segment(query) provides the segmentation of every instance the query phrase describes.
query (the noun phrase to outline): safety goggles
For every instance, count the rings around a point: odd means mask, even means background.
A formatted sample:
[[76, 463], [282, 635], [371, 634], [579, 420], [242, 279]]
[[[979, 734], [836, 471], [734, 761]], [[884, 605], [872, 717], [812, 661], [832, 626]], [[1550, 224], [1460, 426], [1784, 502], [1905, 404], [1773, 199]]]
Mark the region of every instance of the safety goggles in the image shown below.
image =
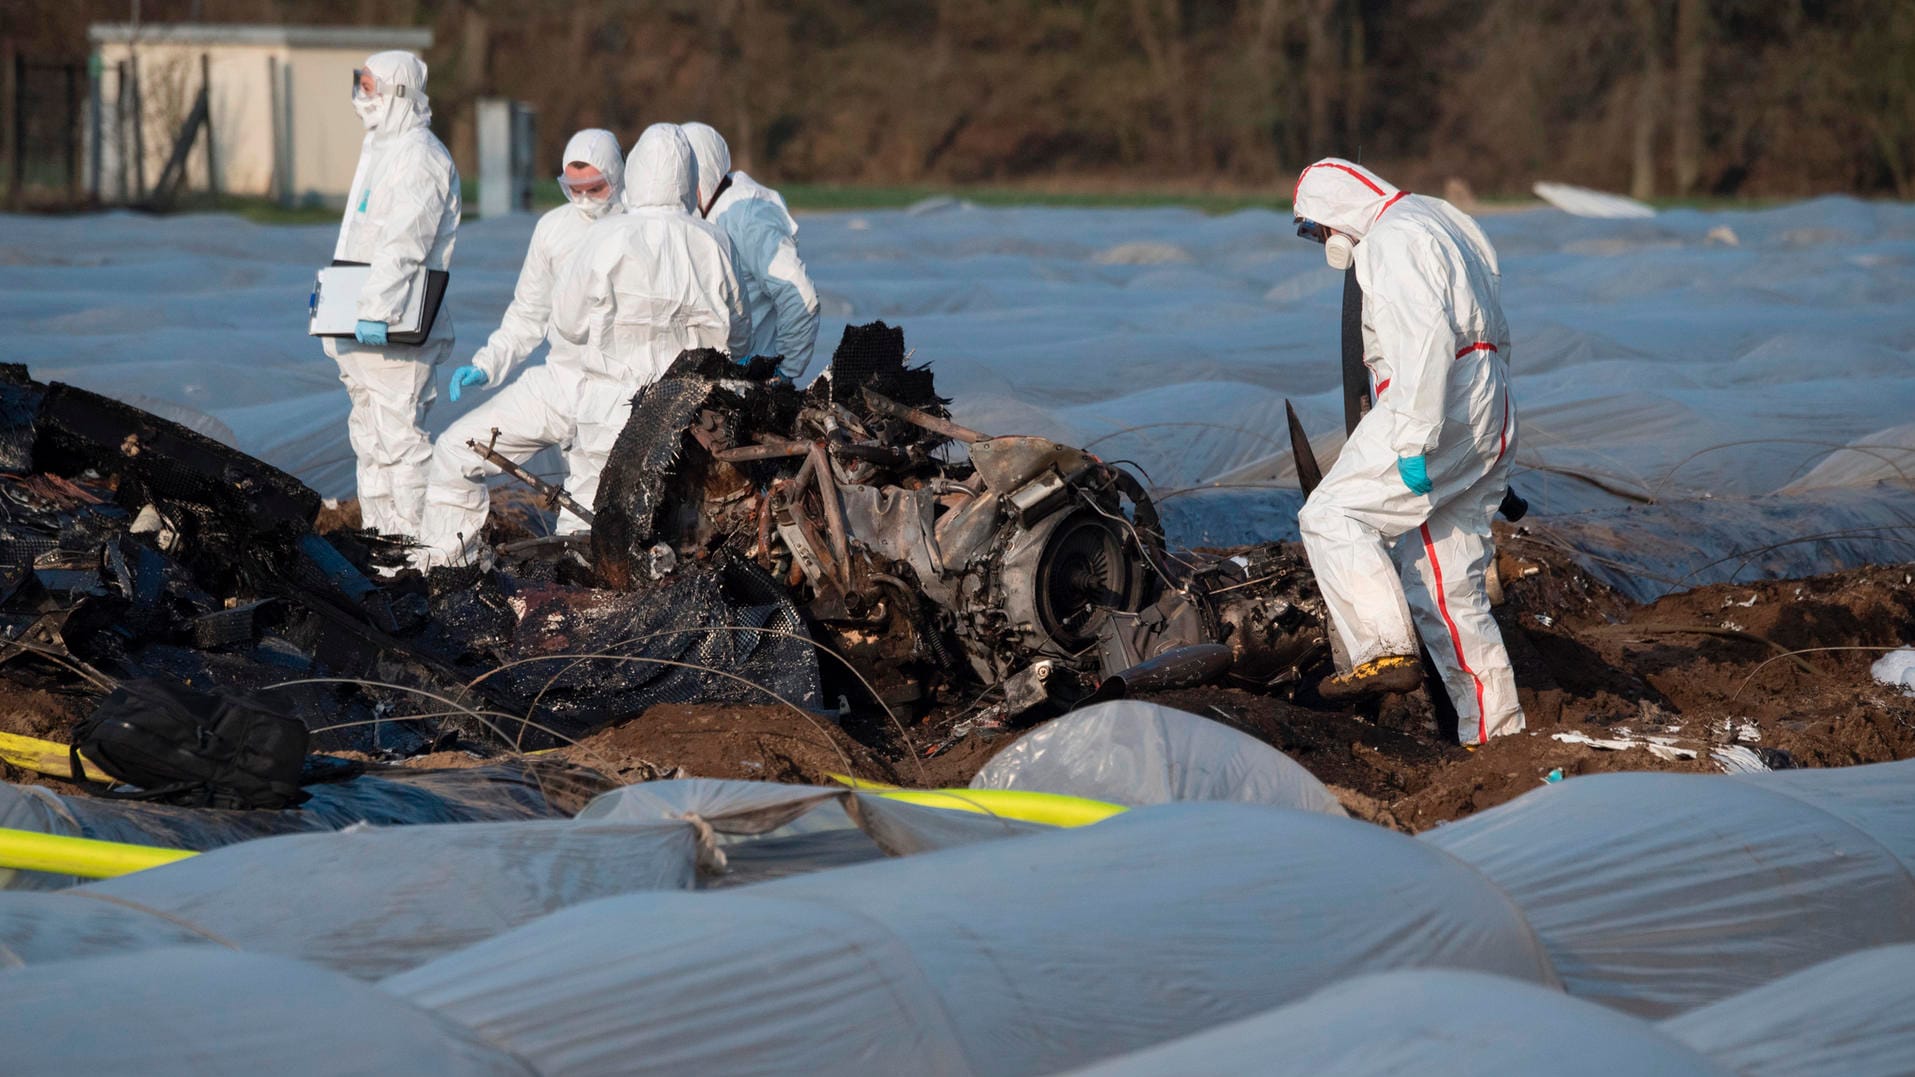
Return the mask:
[[1328, 233], [1324, 226], [1314, 221], [1299, 217], [1294, 219], [1296, 224], [1296, 233], [1299, 237], [1307, 239], [1319, 244], [1325, 243], [1328, 237]]
[[612, 189], [611, 183], [603, 174], [587, 179], [570, 177], [560, 173], [556, 180], [568, 197], [579, 197], [602, 200], [610, 197]]
[[[371, 96], [407, 97], [407, 87], [387, 81], [368, 69], [364, 68], [355, 68], [352, 72], [351, 91], [355, 98]], [[370, 80], [374, 88], [369, 96], [365, 90], [365, 83]]]

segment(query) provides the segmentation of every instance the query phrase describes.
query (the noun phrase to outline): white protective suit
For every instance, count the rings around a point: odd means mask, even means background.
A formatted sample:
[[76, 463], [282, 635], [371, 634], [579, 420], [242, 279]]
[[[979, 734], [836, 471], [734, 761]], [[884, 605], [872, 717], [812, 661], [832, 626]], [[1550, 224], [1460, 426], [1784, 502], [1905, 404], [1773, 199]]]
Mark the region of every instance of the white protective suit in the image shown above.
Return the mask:
[[[736, 351], [744, 346], [750, 330], [726, 240], [720, 230], [694, 216], [695, 178], [690, 147], [676, 125], [658, 124], [647, 129], [631, 152], [624, 169], [623, 213], [593, 223], [558, 270], [550, 305], [551, 351], [545, 366], [529, 370], [495, 400], [458, 422], [439, 441], [421, 559], [425, 565], [463, 563], [477, 551], [488, 504], [482, 478], [495, 470], [464, 447], [466, 437], [489, 442], [494, 426], [501, 431], [495, 447], [510, 458], [523, 461], [545, 445], [569, 445], [567, 491], [585, 507], [593, 505], [603, 465], [624, 423], [633, 394], [660, 376], [683, 350], [708, 347]], [[579, 521], [561, 519], [561, 525], [577, 530]]]
[[[370, 264], [373, 270], [359, 300], [359, 319], [391, 324], [400, 318], [419, 267], [448, 270], [462, 210], [459, 175], [447, 150], [431, 132], [426, 65], [412, 53], [391, 50], [370, 56], [366, 67], [387, 84], [405, 88], [405, 96], [383, 95], [365, 136], [334, 253], [334, 260]], [[448, 356], [455, 336], [449, 303], [440, 310], [427, 340], [419, 346], [368, 346], [349, 338], [324, 338], [324, 351], [336, 361], [351, 401], [347, 432], [357, 460], [356, 484], [364, 525], [390, 535], [418, 533], [432, 448], [421, 423], [435, 397], [434, 368]]]
[[694, 152], [698, 175], [698, 202], [706, 219], [719, 225], [731, 242], [735, 264], [752, 325], [748, 348], [733, 354], [740, 360], [756, 355], [781, 356], [780, 373], [795, 381], [810, 365], [819, 329], [819, 300], [796, 247], [798, 228], [781, 195], [740, 171], [732, 171], [728, 146], [719, 132], [702, 122], [681, 125]]
[[[500, 471], [466, 445], [470, 439], [489, 445], [521, 465], [547, 445], [562, 446], [567, 470], [565, 489], [588, 506], [596, 488], [597, 465], [579, 456], [575, 428], [584, 374], [575, 347], [553, 334], [545, 364], [531, 368], [484, 403], [453, 423], [434, 445], [423, 520], [419, 534], [429, 564], [462, 563], [473, 555], [490, 509], [484, 480]], [[585, 163], [597, 168], [613, 189], [611, 205], [597, 218], [589, 207], [571, 202], [546, 212], [536, 224], [512, 300], [498, 327], [470, 362], [487, 375], [486, 388], [501, 387], [537, 346], [548, 339], [552, 298], [560, 274], [598, 219], [624, 211], [621, 197], [625, 163], [615, 135], [600, 128], [578, 131], [566, 144], [562, 164]], [[559, 533], [584, 531], [586, 524], [569, 511], [559, 513]], [[490, 431], [501, 431], [495, 444]]]
[[[1419, 633], [1437, 665], [1459, 716], [1459, 740], [1473, 744], [1524, 729], [1511, 666], [1485, 592], [1485, 574], [1493, 554], [1489, 520], [1504, 496], [1517, 438], [1517, 418], [1509, 393], [1509, 332], [1500, 304], [1500, 273], [1496, 252], [1475, 222], [1443, 200], [1403, 192], [1351, 162], [1328, 158], [1303, 170], [1295, 194], [1295, 215], [1328, 226], [1356, 240], [1354, 265], [1363, 291], [1363, 343], [1376, 401], [1298, 516], [1302, 538], [1333, 623], [1353, 666], [1386, 655], [1416, 655]], [[1398, 459], [1425, 455], [1431, 493], [1413, 494], [1398, 472]]]

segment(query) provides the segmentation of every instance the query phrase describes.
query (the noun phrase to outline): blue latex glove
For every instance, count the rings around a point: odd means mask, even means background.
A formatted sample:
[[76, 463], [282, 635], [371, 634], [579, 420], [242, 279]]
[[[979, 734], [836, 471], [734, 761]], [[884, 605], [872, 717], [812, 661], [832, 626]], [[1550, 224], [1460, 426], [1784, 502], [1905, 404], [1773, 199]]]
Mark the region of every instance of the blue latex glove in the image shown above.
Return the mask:
[[387, 323], [364, 320], [358, 320], [355, 330], [355, 338], [359, 343], [368, 345], [383, 346], [387, 344]]
[[483, 370], [471, 365], [462, 365], [453, 372], [450, 383], [450, 399], [455, 403], [459, 401], [462, 388], [486, 385], [489, 380], [488, 376]]
[[1419, 456], [1398, 458], [1397, 469], [1402, 480], [1408, 489], [1414, 494], [1425, 495], [1429, 494], [1433, 487], [1427, 473], [1425, 456]]

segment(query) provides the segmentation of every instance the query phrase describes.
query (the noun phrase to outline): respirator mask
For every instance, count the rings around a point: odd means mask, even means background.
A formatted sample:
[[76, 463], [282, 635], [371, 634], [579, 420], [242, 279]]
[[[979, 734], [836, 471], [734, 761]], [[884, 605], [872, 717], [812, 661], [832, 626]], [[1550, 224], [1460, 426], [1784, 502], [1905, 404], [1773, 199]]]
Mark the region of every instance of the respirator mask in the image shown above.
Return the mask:
[[371, 131], [377, 128], [385, 110], [386, 101], [377, 96], [365, 95], [356, 91], [352, 100], [352, 106], [360, 118], [366, 130]]
[[1353, 265], [1355, 242], [1344, 234], [1331, 232], [1316, 222], [1301, 218], [1296, 218], [1298, 236], [1323, 245], [1327, 265], [1336, 271], [1345, 271]]
[[616, 194], [610, 181], [601, 174], [590, 178], [577, 178], [561, 174], [557, 180], [568, 200], [586, 217], [596, 219], [606, 216], [616, 204]]
[[[389, 104], [393, 99], [408, 96], [408, 88], [380, 77], [367, 68], [356, 68], [352, 70], [351, 98], [353, 107], [368, 131], [375, 130], [387, 112]], [[366, 82], [372, 83], [371, 91], [367, 89]]]

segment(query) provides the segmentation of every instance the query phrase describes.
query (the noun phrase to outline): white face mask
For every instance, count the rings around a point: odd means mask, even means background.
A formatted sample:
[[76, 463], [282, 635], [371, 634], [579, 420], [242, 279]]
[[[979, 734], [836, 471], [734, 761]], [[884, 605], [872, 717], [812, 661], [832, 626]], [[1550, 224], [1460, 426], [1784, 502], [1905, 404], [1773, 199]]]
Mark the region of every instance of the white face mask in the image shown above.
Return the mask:
[[368, 131], [376, 130], [385, 111], [386, 99], [382, 96], [369, 96], [355, 95], [352, 101], [353, 108]]
[[1354, 242], [1345, 235], [1339, 233], [1329, 237], [1324, 244], [1324, 250], [1326, 261], [1330, 268], [1339, 271], [1346, 271], [1354, 263]]
[[617, 203], [616, 197], [608, 197], [604, 199], [596, 199], [580, 195], [570, 195], [570, 199], [579, 212], [586, 217], [594, 220], [601, 219], [611, 212]]

